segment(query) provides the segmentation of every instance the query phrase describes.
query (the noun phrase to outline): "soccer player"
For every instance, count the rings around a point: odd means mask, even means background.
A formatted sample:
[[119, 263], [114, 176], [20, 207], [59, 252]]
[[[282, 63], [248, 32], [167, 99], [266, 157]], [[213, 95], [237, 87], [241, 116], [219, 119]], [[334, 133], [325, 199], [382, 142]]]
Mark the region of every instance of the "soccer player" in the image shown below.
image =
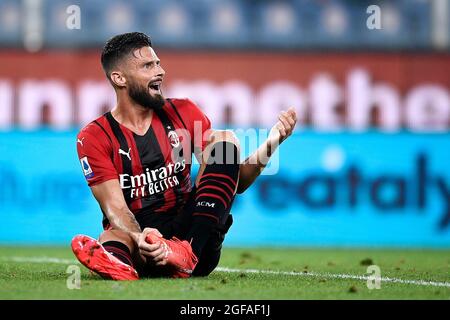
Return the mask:
[[[101, 58], [103, 69], [117, 96], [117, 106], [83, 128], [77, 136], [77, 150], [84, 175], [103, 213], [103, 231], [98, 240], [84, 235], [76, 235], [72, 241], [72, 249], [79, 261], [89, 269], [107, 279], [122, 280], [134, 280], [144, 277], [162, 276], [173, 277], [205, 276], [211, 273], [219, 262], [223, 240], [232, 223], [231, 207], [236, 193], [243, 193], [260, 174], [276, 147], [291, 134], [296, 123], [296, 115], [293, 109], [281, 113], [267, 140], [241, 164], [238, 140], [231, 131], [212, 131], [209, 118], [189, 99], [164, 99], [161, 89], [165, 74], [148, 36], [142, 33], [133, 32], [115, 36], [106, 43]], [[193, 152], [201, 165], [193, 187], [190, 176], [191, 161]]]

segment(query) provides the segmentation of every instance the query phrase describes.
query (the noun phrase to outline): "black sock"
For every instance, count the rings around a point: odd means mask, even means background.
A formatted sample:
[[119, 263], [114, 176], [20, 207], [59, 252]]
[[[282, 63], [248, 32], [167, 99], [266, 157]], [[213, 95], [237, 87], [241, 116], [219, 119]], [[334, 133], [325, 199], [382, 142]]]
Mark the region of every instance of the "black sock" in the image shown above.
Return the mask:
[[192, 226], [186, 238], [192, 241], [191, 245], [195, 254], [199, 258], [203, 247], [206, 243], [214, 226], [218, 224], [224, 224], [230, 211], [233, 200], [239, 173], [239, 156], [237, 147], [233, 143], [227, 142], [218, 142], [213, 147], [205, 169], [200, 179], [198, 187], [196, 191], [194, 209], [192, 215]]
[[124, 263], [133, 266], [130, 249], [124, 244], [118, 241], [107, 241], [102, 244], [102, 245], [105, 249], [107, 251]]

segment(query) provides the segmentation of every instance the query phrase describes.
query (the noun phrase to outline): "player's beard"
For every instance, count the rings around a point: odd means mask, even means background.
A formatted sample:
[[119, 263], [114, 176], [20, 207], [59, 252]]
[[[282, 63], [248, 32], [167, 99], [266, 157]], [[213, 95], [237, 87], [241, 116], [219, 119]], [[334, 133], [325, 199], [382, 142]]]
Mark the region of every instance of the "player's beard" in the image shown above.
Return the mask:
[[128, 88], [128, 93], [131, 98], [137, 103], [143, 107], [147, 109], [152, 109], [157, 110], [162, 108], [165, 104], [165, 100], [162, 94], [158, 94], [152, 95], [148, 92], [149, 88], [132, 83]]

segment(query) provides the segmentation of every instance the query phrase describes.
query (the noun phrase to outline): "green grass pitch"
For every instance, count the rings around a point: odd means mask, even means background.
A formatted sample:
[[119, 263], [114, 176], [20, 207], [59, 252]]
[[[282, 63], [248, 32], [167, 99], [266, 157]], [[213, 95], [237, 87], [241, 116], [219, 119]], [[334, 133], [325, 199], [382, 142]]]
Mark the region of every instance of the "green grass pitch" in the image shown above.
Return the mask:
[[[67, 280], [70, 274], [66, 273], [68, 266], [75, 263], [75, 258], [68, 247], [0, 247], [0, 299], [218, 299], [222, 300], [235, 299], [427, 299], [450, 299], [450, 251], [438, 250], [393, 250], [262, 248], [224, 248], [219, 270], [204, 278], [176, 279], [146, 279], [133, 282], [122, 282], [106, 281], [90, 273], [81, 264], [81, 289], [67, 289]], [[380, 267], [382, 278], [390, 278], [386, 281], [382, 280], [380, 289], [368, 290], [366, 278], [356, 278], [367, 276], [367, 267], [370, 263]]]

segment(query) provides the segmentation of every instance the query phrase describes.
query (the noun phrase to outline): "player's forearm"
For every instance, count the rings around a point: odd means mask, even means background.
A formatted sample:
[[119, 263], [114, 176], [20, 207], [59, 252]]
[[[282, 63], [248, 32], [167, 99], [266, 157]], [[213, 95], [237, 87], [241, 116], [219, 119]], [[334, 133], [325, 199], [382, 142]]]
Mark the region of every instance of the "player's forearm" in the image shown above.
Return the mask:
[[238, 186], [237, 193], [243, 193], [256, 179], [262, 172], [268, 163], [270, 158], [276, 149], [278, 145], [274, 144], [271, 144], [269, 140], [266, 140], [259, 148], [240, 165], [239, 183]]
[[113, 229], [121, 230], [129, 234], [134, 241], [138, 243], [139, 236], [142, 231], [139, 225], [131, 211], [127, 208], [118, 210], [114, 210], [114, 213], [110, 212], [107, 216], [110, 223]]
[[141, 229], [133, 214], [129, 209], [127, 205], [118, 180], [109, 180], [100, 184], [92, 186], [91, 189], [102, 210], [108, 219], [110, 224], [113, 229], [120, 230], [129, 234], [137, 244], [141, 231]]

